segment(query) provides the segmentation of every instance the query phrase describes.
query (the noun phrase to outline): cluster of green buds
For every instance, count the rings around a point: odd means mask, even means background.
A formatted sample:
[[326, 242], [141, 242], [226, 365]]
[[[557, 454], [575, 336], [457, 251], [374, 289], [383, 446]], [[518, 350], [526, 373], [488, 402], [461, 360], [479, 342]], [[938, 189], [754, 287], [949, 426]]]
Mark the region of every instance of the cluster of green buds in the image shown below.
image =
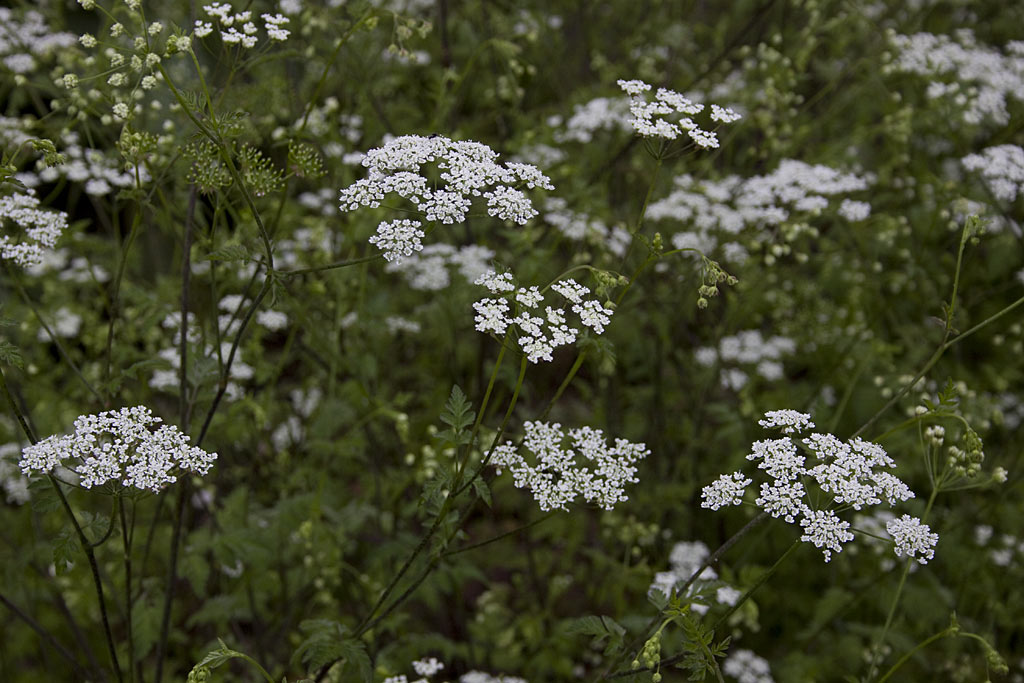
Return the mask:
[[944, 427], [937, 425], [926, 427], [924, 434], [925, 438], [932, 447], [937, 448], [941, 447], [944, 441], [945, 431]]
[[702, 277], [702, 283], [698, 290], [698, 295], [697, 306], [702, 310], [707, 308], [709, 303], [709, 298], [719, 295], [719, 284], [724, 283], [733, 286], [738, 283], [738, 279], [724, 271], [718, 262], [707, 258], [706, 256], [702, 256], [703, 260]]
[[210, 667], [203, 665], [196, 665], [188, 674], [186, 683], [206, 683], [210, 678], [211, 674]]
[[981, 469], [981, 464], [984, 460], [983, 442], [980, 437], [972, 428], [968, 427], [963, 435], [961, 444], [963, 448], [956, 446], [949, 446], [947, 463], [957, 475], [967, 478], [972, 478], [978, 475]]
[[661, 643], [661, 636], [664, 626], [669, 622], [665, 622], [645, 643], [637, 658], [632, 661], [631, 668], [635, 670], [643, 667], [647, 669], [653, 670], [652, 677], [653, 683], [659, 683], [662, 678], [660, 673]]

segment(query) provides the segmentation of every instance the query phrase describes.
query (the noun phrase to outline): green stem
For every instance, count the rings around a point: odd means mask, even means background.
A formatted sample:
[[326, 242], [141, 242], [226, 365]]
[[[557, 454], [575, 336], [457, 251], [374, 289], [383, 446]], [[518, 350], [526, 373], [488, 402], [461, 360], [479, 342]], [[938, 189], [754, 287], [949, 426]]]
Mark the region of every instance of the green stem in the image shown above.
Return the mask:
[[129, 680], [133, 683], [135, 682], [135, 655], [132, 610], [132, 593], [131, 534], [129, 529], [125, 512], [123, 496], [119, 495], [117, 497], [119, 514], [122, 532], [123, 558], [125, 573], [125, 584], [124, 588], [125, 602], [125, 612], [129, 661], [128, 659]]
[[458, 463], [454, 483], [454, 488], [459, 490], [462, 474], [468, 465], [469, 460], [475, 439], [483, 420], [501, 366], [510, 341], [512, 331], [510, 327], [501, 343], [499, 354], [493, 366], [483, 398], [470, 433], [463, 458]]
[[[128, 259], [128, 253], [131, 249], [138, 233], [138, 229], [141, 222], [141, 207], [135, 213], [126, 243], [121, 251], [117, 273], [112, 287], [110, 301], [110, 318], [106, 343], [104, 369], [104, 382], [109, 384], [111, 371], [114, 330], [119, 315], [120, 301], [120, 289]], [[109, 404], [109, 394], [104, 404]], [[109, 385], [104, 391], [109, 392]]]
[[383, 258], [383, 254], [378, 254], [344, 261], [336, 262], [320, 266], [310, 267], [287, 271], [277, 270], [276, 274], [282, 277], [289, 277], [343, 268], [369, 262], [377, 261]]
[[747, 601], [757, 589], [767, 581], [790, 555], [800, 546], [801, 542], [798, 538], [775, 563], [767, 570], [760, 575], [755, 583], [749, 588], [744, 593], [730, 609], [717, 620], [712, 627], [714, 631], [721, 625]]
[[[875, 641], [871, 651], [871, 664], [867, 678], [868, 681], [872, 680], [877, 671], [880, 662], [881, 647], [887, 636], [893, 622], [895, 615], [910, 568], [912, 561], [911, 557], [906, 559], [896, 592], [893, 597], [882, 632]], [[928, 500], [925, 511], [921, 518], [922, 523], [926, 520], [939, 491], [938, 486], [934, 486]]]
[[929, 637], [907, 652], [878, 680], [878, 683], [883, 683], [889, 679], [906, 661], [918, 651], [938, 640], [955, 634], [957, 630], [954, 626], [948, 628]]
[[536, 525], [538, 525], [554, 516], [559, 510], [554, 510], [545, 515], [526, 524], [488, 539], [486, 540], [443, 553], [440, 557], [447, 557], [483, 547], [512, 535], [519, 533]]
[[100, 394], [85, 377], [77, 364], [73, 361], [61, 342], [44, 320], [22, 284], [16, 273], [5, 263], [5, 267], [9, 276], [22, 298], [30, 309], [37, 320], [44, 329], [52, 342], [56, 345], [58, 352], [74, 373], [99, 402], [103, 403], [103, 398]]

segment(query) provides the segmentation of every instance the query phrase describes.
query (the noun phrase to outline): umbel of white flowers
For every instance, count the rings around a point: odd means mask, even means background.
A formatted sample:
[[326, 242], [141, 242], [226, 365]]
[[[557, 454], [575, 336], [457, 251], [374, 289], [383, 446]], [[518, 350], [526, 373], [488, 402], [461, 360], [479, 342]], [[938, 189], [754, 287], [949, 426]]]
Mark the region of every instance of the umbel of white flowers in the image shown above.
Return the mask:
[[[394, 139], [366, 153], [361, 164], [369, 170], [367, 176], [340, 191], [340, 210], [349, 212], [362, 207], [376, 208], [391, 193], [412, 202], [424, 220], [447, 224], [464, 223], [474, 197], [486, 199], [488, 215], [522, 225], [538, 214], [530, 200], [518, 187], [554, 189], [549, 178], [533, 165], [513, 162], [498, 164], [498, 154], [485, 144], [472, 141], [454, 141], [442, 136], [405, 135]], [[380, 223], [370, 242], [382, 250], [388, 261], [400, 261], [423, 248], [421, 240], [425, 235], [420, 220], [403, 218]], [[435, 174], [441, 182], [434, 182]]]
[[[617, 438], [613, 447], [607, 447], [602, 430], [584, 427], [563, 432], [560, 424], [528, 421], [524, 424], [526, 432], [522, 446], [534, 456], [530, 464], [513, 443], [508, 442], [495, 448], [492, 463], [500, 471], [506, 468], [512, 473], [515, 487], [530, 489], [542, 510], [568, 509], [567, 505], [579, 496], [607, 510], [612, 510], [615, 504], [628, 499], [624, 492], [626, 483], [637, 483], [635, 463], [650, 454], [645, 445]], [[573, 448], [562, 447], [568, 436], [572, 440]]]
[[[843, 543], [853, 540], [850, 524], [838, 516], [837, 512], [850, 508], [857, 510], [886, 502], [890, 507], [915, 496], [904, 482], [888, 471], [896, 465], [880, 445], [855, 438], [845, 442], [830, 434], [813, 433], [798, 443], [788, 435], [814, 428], [810, 415], [791, 410], [769, 411], [759, 423], [763, 427], [780, 429], [786, 437], [755, 442], [747, 459], [757, 463], [771, 481], [762, 483], [755, 504], [773, 517], [799, 524], [804, 530], [800, 540], [812, 543], [823, 551], [826, 563], [831, 559], [831, 552], [841, 552]], [[933, 558], [938, 536], [917, 518], [904, 515], [887, 523], [886, 529], [894, 543], [897, 556], [906, 555], [924, 563]], [[747, 487], [753, 481], [740, 471], [722, 475], [702, 491], [702, 507], [716, 510], [722, 507], [741, 504]], [[827, 496], [816, 509], [809, 504], [805, 485], [813, 484]]]
[[[509, 327], [516, 327], [519, 333], [518, 342], [530, 362], [536, 363], [540, 360], [553, 361], [552, 352], [558, 347], [574, 343], [583, 326], [589, 328], [596, 334], [602, 334], [614, 311], [594, 299], [585, 299], [591, 290], [572, 279], [559, 280], [551, 285], [550, 289], [559, 294], [562, 301], [553, 301], [541, 311], [541, 305], [546, 304], [545, 295], [537, 286], [526, 288], [515, 287], [511, 273], [498, 274], [489, 270], [476, 280], [476, 284], [486, 287], [496, 298], [484, 298], [474, 303], [476, 331], [504, 335]], [[570, 325], [566, 312], [567, 303], [579, 321], [579, 325]], [[511, 306], [518, 308], [518, 315], [511, 316]]]
[[155, 426], [162, 421], [144, 405], [77, 417], [74, 434], [49, 437], [24, 449], [19, 465], [24, 474], [49, 473], [60, 465], [74, 472], [80, 477], [79, 484], [85, 489], [115, 481], [124, 487], [156, 492], [177, 480], [176, 473], [189, 472], [206, 475], [218, 455], [189, 445], [189, 437], [172, 425]]

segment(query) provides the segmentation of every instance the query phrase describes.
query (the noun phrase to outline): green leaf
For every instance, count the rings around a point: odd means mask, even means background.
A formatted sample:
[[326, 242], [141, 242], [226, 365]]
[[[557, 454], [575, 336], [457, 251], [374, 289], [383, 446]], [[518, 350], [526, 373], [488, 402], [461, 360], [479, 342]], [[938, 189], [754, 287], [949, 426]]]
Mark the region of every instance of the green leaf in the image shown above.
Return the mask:
[[373, 673], [371, 663], [363, 643], [348, 636], [348, 629], [336, 621], [324, 619], [304, 620], [300, 625], [300, 630], [309, 634], [296, 651], [294, 657], [299, 659], [308, 669], [314, 670], [339, 660], [344, 660], [344, 670], [354, 669], [358, 671], [360, 679], [368, 683], [372, 683]]
[[205, 256], [203, 260], [214, 261], [250, 261], [250, 256], [248, 249], [242, 245], [238, 244], [229, 244], [215, 250]]
[[586, 616], [573, 619], [566, 622], [566, 633], [572, 635], [587, 635], [592, 637], [592, 643], [598, 645], [607, 640], [604, 651], [604, 655], [612, 655], [619, 651], [623, 648], [626, 629], [609, 616]]
[[440, 417], [441, 421], [450, 427], [437, 433], [436, 438], [457, 446], [468, 444], [470, 440], [470, 436], [467, 430], [474, 422], [476, 415], [464, 393], [458, 385], [454, 385]]
[[473, 489], [489, 508], [492, 507], [492, 499], [490, 489], [487, 483], [480, 476], [473, 480]]
[[81, 550], [81, 546], [76, 533], [73, 528], [65, 527], [58, 535], [54, 541], [52, 552], [53, 563], [55, 571], [58, 575], [66, 573], [76, 561]]

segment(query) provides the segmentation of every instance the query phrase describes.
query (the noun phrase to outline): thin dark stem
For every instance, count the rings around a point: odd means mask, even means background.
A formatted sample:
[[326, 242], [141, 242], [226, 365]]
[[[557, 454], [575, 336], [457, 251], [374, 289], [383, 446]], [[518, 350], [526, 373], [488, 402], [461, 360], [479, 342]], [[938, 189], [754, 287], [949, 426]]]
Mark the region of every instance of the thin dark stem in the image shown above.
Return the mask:
[[381, 260], [384, 254], [375, 254], [377, 255], [363, 257], [355, 259], [337, 262], [325, 265], [298, 269], [287, 271], [277, 270], [276, 274], [282, 277], [290, 277], [312, 273], [342, 268], [354, 265]]
[[[141, 210], [137, 210], [134, 215], [128, 238], [121, 251], [117, 273], [111, 289], [110, 304], [110, 318], [106, 343], [103, 381], [109, 384], [112, 362], [112, 351], [115, 325], [119, 316], [120, 300], [120, 289], [128, 259], [128, 254], [137, 236], [142, 215]], [[108, 395], [103, 404], [109, 405], [109, 385], [104, 390]]]
[[156, 657], [157, 657], [154, 681], [160, 683], [162, 679], [165, 650], [169, 632], [175, 583], [177, 579], [177, 565], [180, 540], [186, 509], [185, 510], [186, 493], [189, 481], [187, 478], [183, 478], [178, 487], [178, 494], [176, 500], [176, 514], [170, 549], [170, 560], [168, 564], [163, 608], [161, 622], [160, 636], [157, 642]]
[[493, 537], [486, 540], [443, 553], [440, 557], [447, 557], [469, 551], [475, 550], [526, 530], [547, 520], [554, 516], [559, 511], [555, 510], [526, 524]]
[[180, 338], [179, 345], [180, 368], [179, 385], [179, 412], [181, 423], [180, 428], [184, 434], [189, 434], [189, 412], [187, 398], [188, 389], [187, 376], [188, 361], [187, 350], [189, 300], [190, 282], [190, 257], [193, 219], [196, 205], [197, 191], [195, 184], [191, 184], [190, 188], [188, 204], [185, 220], [183, 242], [182, 277]]
[[123, 681], [115, 644], [110, 625], [101, 577], [93, 546], [89, 541], [79, 523], [58, 481], [51, 475], [47, 475], [52, 486], [58, 495], [64, 509], [72, 523], [89, 563], [98, 599], [103, 627], [107, 642], [112, 665], [119, 683]]

